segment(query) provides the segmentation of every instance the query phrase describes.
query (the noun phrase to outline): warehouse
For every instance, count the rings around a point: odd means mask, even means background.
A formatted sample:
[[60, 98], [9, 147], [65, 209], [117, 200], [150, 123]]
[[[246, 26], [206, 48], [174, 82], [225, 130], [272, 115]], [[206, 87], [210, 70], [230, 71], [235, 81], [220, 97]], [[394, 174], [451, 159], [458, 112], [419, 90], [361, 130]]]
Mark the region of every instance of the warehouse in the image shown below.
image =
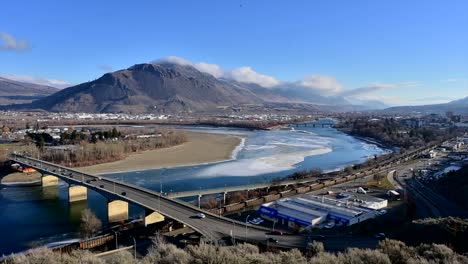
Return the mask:
[[378, 210], [384, 208], [388, 206], [388, 202], [387, 200], [363, 194], [351, 192], [344, 192], [337, 195], [337, 199], [344, 201], [347, 201], [348, 203], [349, 204], [375, 210]]
[[376, 216], [376, 211], [366, 208], [354, 205], [348, 201], [330, 198], [324, 196], [306, 195], [301, 197], [287, 198], [274, 202], [263, 204], [258, 211], [263, 218], [276, 222], [278, 221], [282, 224], [286, 224], [291, 228], [304, 228], [317, 225], [327, 221], [333, 221], [338, 224], [345, 225], [352, 225]]

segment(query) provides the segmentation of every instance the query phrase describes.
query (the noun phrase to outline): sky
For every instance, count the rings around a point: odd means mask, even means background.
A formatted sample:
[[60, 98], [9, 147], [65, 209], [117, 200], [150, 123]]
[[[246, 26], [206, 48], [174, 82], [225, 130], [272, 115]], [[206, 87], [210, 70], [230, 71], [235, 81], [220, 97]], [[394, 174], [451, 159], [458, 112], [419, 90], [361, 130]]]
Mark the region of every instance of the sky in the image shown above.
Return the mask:
[[429, 0], [419, 1], [363, 1], [308, 0], [300, 1], [253, 0], [143, 1], [54, 1], [17, 0], [0, 3], [0, 76], [13, 79], [51, 85], [61, 88], [96, 79], [107, 72], [127, 68], [135, 64], [164, 59], [192, 65], [216, 76], [257, 83], [273, 89], [286, 83], [295, 83], [327, 96], [342, 95], [359, 100], [380, 100], [390, 105], [416, 105], [445, 102], [468, 96], [468, 1], [433, 1]]

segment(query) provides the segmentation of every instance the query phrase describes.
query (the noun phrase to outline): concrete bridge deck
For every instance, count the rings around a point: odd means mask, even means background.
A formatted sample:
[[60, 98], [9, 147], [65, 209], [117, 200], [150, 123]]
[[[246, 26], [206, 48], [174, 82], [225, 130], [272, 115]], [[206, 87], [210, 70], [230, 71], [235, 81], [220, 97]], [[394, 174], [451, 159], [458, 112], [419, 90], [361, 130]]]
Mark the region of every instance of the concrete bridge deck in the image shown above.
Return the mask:
[[[141, 187], [100, 176], [93, 175], [84, 173], [51, 163], [25, 156], [19, 155], [13, 155], [10, 159], [26, 167], [32, 167], [44, 174], [53, 175], [71, 184], [82, 186], [95, 190], [103, 194], [111, 200], [121, 200], [130, 202], [156, 212], [185, 224], [211, 241], [217, 241], [224, 238], [233, 236], [237, 240], [243, 240], [255, 242], [260, 242], [265, 241], [266, 237], [275, 237], [268, 234], [268, 229], [248, 224], [206, 212], [189, 204], [163, 196], [156, 192]], [[291, 247], [304, 247], [306, 244], [306, 237], [298, 235], [290, 235], [278, 237], [280, 241], [278, 246]], [[199, 213], [204, 213], [207, 217], [201, 220], [195, 216]]]

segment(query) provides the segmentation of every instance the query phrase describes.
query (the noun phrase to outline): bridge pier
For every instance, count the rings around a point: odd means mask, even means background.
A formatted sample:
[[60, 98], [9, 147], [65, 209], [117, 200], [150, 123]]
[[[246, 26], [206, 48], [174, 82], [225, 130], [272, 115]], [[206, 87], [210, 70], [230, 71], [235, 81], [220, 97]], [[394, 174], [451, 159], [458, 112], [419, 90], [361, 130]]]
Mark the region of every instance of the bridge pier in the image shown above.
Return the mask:
[[201, 207], [201, 199], [202, 195], [200, 193], [198, 196], [198, 204], [199, 210]]
[[226, 205], [226, 198], [227, 192], [225, 192], [227, 191], [223, 192], [223, 204]]
[[115, 200], [108, 203], [108, 219], [109, 223], [119, 222], [123, 221], [128, 220], [129, 207], [127, 202], [120, 200]]
[[165, 219], [165, 217], [159, 213], [151, 210], [146, 209], [145, 212], [145, 216], [144, 221], [145, 227], [151, 224], [152, 224], [164, 221]]
[[87, 200], [87, 188], [83, 186], [70, 186], [68, 192], [69, 190], [69, 202], [71, 203], [79, 201]]
[[49, 175], [43, 175], [43, 177], [41, 179], [42, 183], [42, 187], [55, 186], [57, 186], [59, 184], [59, 180], [58, 177]]

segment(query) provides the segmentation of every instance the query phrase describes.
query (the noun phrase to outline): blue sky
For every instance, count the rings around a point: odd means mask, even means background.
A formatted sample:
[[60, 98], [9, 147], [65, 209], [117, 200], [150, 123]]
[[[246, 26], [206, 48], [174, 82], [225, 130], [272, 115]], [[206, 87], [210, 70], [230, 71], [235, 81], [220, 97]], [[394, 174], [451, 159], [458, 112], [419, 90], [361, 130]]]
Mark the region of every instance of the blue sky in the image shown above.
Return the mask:
[[223, 76], [272, 86], [286, 82], [297, 82], [326, 95], [346, 94], [357, 99], [378, 99], [394, 105], [437, 103], [468, 96], [468, 1], [307, 1], [276, 1], [272, 0], [212, 1], [33, 1], [14, 0], [2, 2], [0, 21], [0, 75], [9, 78], [51, 84], [62, 87], [98, 78], [107, 71], [126, 68], [135, 64], [173, 56], [173, 60], [183, 61]]

